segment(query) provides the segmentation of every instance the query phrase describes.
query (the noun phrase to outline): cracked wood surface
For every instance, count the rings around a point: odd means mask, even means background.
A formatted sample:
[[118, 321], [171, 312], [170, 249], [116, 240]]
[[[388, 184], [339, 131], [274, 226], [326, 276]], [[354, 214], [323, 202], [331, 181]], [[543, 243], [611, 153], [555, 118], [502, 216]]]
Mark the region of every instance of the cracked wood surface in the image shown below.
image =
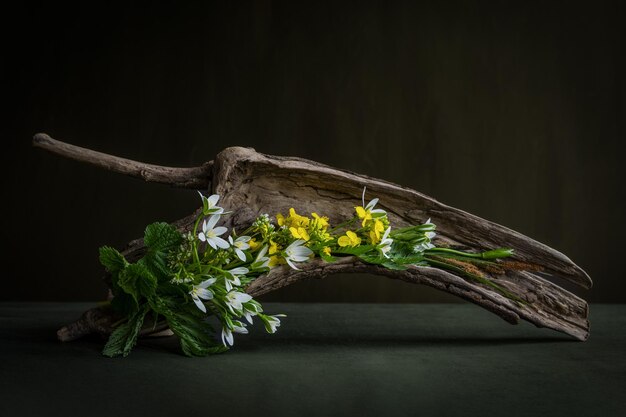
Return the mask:
[[[354, 205], [360, 205], [362, 187], [367, 186], [367, 196], [380, 198], [379, 206], [386, 210], [392, 226], [399, 227], [420, 223], [430, 218], [437, 226], [436, 245], [474, 251], [508, 247], [515, 249], [513, 260], [541, 267], [542, 273], [560, 277], [584, 288], [590, 288], [593, 283], [586, 273], [563, 254], [518, 232], [444, 204], [417, 191], [382, 180], [331, 167], [306, 159], [265, 155], [248, 148], [230, 147], [218, 154], [214, 160], [196, 168], [163, 168], [156, 180], [135, 174], [146, 181], [154, 181], [187, 188], [192, 184], [201, 185], [204, 191], [221, 195], [221, 205], [233, 212], [225, 220], [225, 226], [243, 231], [259, 214], [286, 213], [291, 206], [301, 213], [317, 212], [328, 216], [333, 224], [353, 216]], [[446, 271], [428, 267], [411, 267], [404, 271], [391, 270], [377, 266], [365, 264], [353, 257], [345, 257], [332, 264], [316, 259], [303, 265], [299, 272], [285, 266], [276, 268], [255, 280], [246, 290], [252, 295], [257, 296], [305, 279], [320, 278], [336, 273], [355, 272], [371, 273], [409, 282], [427, 285], [452, 294], [485, 308], [511, 323], [517, 323], [520, 319], [570, 335], [579, 340], [586, 340], [589, 334], [588, 307], [584, 300], [549, 281], [539, 274], [531, 271], [512, 271], [492, 277], [498, 284], [524, 300], [527, 304], [519, 304], [480, 284], [472, 282]], [[88, 149], [84, 158], [81, 149], [50, 139], [44, 148], [60, 155], [131, 175], [116, 164], [99, 162], [98, 156]], [[123, 253], [132, 261], [143, 254], [143, 241], [138, 239], [130, 243]], [[174, 223], [181, 230], [185, 231], [191, 228], [197, 212]], [[188, 170], [190, 177], [186, 181], [177, 170], [169, 178], [167, 169]], [[84, 325], [84, 333], [89, 329], [102, 333], [102, 327]], [[54, 142], [62, 144], [65, 151], [57, 151]], [[112, 160], [123, 159], [103, 154]]]

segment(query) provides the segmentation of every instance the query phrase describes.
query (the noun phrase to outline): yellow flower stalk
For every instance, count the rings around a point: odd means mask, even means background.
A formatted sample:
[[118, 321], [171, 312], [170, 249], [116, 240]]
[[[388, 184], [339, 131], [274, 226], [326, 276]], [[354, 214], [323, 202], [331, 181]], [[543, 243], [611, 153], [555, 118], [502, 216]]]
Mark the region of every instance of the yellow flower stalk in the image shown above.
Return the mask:
[[350, 246], [352, 247], [357, 246], [361, 243], [361, 239], [357, 236], [357, 234], [352, 231], [347, 231], [345, 235], [340, 237], [339, 236], [338, 242], [339, 246], [343, 247]]

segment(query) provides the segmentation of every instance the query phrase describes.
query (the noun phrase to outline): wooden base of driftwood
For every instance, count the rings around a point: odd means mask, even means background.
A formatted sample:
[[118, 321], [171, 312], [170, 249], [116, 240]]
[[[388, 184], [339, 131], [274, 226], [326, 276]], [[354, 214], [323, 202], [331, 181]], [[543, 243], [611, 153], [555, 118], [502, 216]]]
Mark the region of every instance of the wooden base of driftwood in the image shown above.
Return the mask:
[[[367, 186], [368, 194], [380, 198], [380, 207], [386, 210], [393, 226], [400, 227], [423, 222], [429, 218], [437, 225], [436, 245], [471, 251], [481, 251], [502, 247], [514, 248], [514, 260], [529, 265], [529, 270], [517, 270], [490, 276], [500, 285], [523, 300], [524, 304], [514, 302], [488, 287], [436, 268], [416, 267], [398, 271], [366, 264], [353, 257], [342, 258], [333, 264], [318, 259], [304, 264], [299, 272], [285, 266], [275, 268], [250, 284], [246, 292], [257, 296], [305, 279], [320, 278], [336, 273], [355, 272], [371, 273], [418, 284], [423, 284], [460, 297], [495, 313], [510, 323], [517, 323], [520, 319], [570, 335], [581, 341], [589, 337], [588, 306], [585, 301], [544, 278], [546, 274], [557, 276], [585, 288], [590, 288], [593, 283], [586, 273], [563, 254], [520, 233], [439, 202], [421, 193], [395, 184], [299, 158], [280, 157], [261, 154], [249, 148], [234, 147], [225, 149], [214, 159], [197, 168], [174, 168], [155, 166], [108, 155], [59, 142], [44, 134], [36, 134], [33, 141], [34, 145], [63, 156], [150, 181], [220, 194], [220, 204], [233, 212], [225, 219], [227, 227], [243, 230], [260, 214], [286, 213], [291, 206], [301, 213], [313, 211], [323, 213], [334, 223], [353, 216], [353, 206], [360, 201], [363, 187]], [[111, 310], [99, 308], [87, 312], [76, 322], [58, 331], [60, 340], [71, 340], [92, 332], [108, 334], [114, 321]], [[138, 258], [145, 250], [142, 239], [130, 242], [123, 254], [130, 260]], [[197, 212], [174, 223], [180, 230], [190, 230]], [[164, 330], [157, 326], [154, 332]]]

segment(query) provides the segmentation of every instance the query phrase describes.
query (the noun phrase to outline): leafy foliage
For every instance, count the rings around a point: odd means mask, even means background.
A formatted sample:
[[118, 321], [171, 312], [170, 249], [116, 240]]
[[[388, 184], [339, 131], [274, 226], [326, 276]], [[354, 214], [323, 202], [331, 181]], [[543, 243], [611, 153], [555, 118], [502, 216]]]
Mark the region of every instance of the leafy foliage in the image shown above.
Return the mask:
[[145, 316], [148, 311], [147, 305], [140, 310], [136, 311], [134, 314], [130, 316], [127, 322], [120, 325], [110, 336], [108, 341], [103, 350], [103, 355], [110, 357], [121, 356], [119, 355], [126, 357], [135, 345], [136, 344], [139, 332], [143, 324]]

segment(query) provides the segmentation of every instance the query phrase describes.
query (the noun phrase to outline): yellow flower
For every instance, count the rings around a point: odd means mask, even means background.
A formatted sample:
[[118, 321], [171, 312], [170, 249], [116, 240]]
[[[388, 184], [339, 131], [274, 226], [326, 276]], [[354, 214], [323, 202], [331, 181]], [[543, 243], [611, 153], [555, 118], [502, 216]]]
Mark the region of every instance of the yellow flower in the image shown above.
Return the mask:
[[301, 227], [305, 227], [309, 225], [310, 219], [304, 216], [301, 216], [297, 214], [294, 208], [290, 208], [289, 213], [290, 214], [289, 218], [291, 221], [291, 226]]
[[315, 227], [317, 228], [321, 228], [325, 229], [329, 226], [328, 217], [324, 216], [319, 216], [317, 213], [313, 212], [311, 214], [314, 219]]
[[327, 246], [323, 248], [322, 251], [325, 255], [330, 256], [331, 254], [331, 248]]
[[381, 233], [383, 233], [385, 229], [383, 222], [375, 218], [374, 223], [372, 228], [370, 231], [370, 235], [371, 243], [375, 245], [379, 243], [381, 239]]
[[270, 240], [270, 246], [268, 252], [271, 255], [278, 252], [279, 250], [278, 245], [274, 242]]
[[357, 246], [361, 243], [361, 239], [355, 233], [351, 231], [346, 231], [346, 235], [339, 237], [338, 242], [339, 246], [343, 247], [350, 246], [352, 247]]
[[372, 215], [370, 211], [360, 206], [356, 206], [358, 207], [355, 207], [356, 213], [359, 219], [363, 219], [362, 223], [362, 227], [365, 227], [365, 225], [367, 221], [372, 219]]
[[284, 259], [278, 256], [274, 255], [269, 258], [269, 261], [268, 266], [271, 268], [286, 263]]
[[256, 251], [258, 249], [262, 246], [262, 242], [258, 242], [254, 239], [250, 239], [250, 241], [248, 241], [248, 243], [252, 251]]
[[297, 214], [294, 208], [289, 208], [289, 216], [285, 217], [279, 212], [276, 216], [277, 222], [279, 226], [296, 227], [306, 227], [309, 225], [310, 219], [304, 216]]
[[302, 227], [297, 227], [299, 228], [294, 227], [290, 227], [289, 229], [293, 237], [297, 239], [302, 239], [305, 241], [309, 241], [310, 237], [307, 231]]

